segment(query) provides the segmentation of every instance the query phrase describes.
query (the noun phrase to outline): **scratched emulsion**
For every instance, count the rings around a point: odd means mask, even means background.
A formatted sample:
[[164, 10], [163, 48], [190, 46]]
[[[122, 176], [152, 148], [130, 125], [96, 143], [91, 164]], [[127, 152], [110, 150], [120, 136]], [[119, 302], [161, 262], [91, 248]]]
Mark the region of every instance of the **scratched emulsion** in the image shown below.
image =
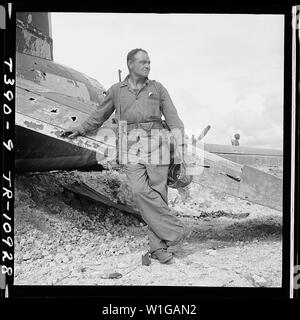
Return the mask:
[[17, 46], [18, 51], [43, 58], [47, 59], [51, 59], [51, 39], [44, 35], [39, 33], [35, 30], [30, 30], [24, 26], [20, 20], [17, 20], [17, 32], [19, 35], [18, 39]]

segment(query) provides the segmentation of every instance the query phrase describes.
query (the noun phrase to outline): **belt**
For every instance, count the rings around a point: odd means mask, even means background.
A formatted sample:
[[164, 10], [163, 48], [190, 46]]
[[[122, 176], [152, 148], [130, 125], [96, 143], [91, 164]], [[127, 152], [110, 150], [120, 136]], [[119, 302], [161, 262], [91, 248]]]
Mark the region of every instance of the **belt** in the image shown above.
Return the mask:
[[144, 124], [154, 123], [158, 123], [162, 124], [162, 120], [160, 119], [155, 119], [151, 121], [142, 122], [134, 123], [127, 123], [127, 127], [131, 126], [129, 127], [131, 128], [139, 128]]

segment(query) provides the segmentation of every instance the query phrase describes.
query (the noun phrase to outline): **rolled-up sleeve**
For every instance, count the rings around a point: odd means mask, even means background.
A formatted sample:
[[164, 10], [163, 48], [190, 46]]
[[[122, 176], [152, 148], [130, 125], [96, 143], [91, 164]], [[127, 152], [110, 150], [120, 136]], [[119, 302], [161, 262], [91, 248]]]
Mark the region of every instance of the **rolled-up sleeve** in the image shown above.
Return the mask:
[[102, 102], [92, 114], [82, 123], [78, 126], [78, 130], [80, 131], [82, 135], [84, 135], [88, 132], [92, 131], [101, 126], [111, 115], [114, 111], [115, 109], [114, 100], [114, 96], [112, 86], [107, 92], [106, 96]]

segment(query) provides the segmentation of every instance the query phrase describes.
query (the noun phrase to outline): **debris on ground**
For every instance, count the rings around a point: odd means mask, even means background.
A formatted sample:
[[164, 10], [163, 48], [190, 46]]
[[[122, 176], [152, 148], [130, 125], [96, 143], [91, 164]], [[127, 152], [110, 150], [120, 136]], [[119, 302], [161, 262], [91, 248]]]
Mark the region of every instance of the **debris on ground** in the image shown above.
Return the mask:
[[[161, 265], [157, 260], [149, 264], [141, 258], [148, 249], [147, 226], [136, 217], [112, 207], [103, 206], [78, 197], [72, 193], [66, 194], [64, 186], [77, 182], [84, 183], [117, 204], [127, 205], [136, 210], [131, 191], [124, 173], [117, 171], [89, 172], [72, 171], [68, 172], [62, 171], [17, 175], [15, 181], [15, 281], [15, 285], [135, 285], [224, 286], [258, 286], [281, 287], [282, 231], [282, 214], [274, 210], [251, 203], [193, 184], [182, 190], [169, 189], [169, 205], [173, 213], [189, 226], [195, 227], [198, 231], [198, 237], [185, 242], [181, 251], [175, 254], [175, 263], [170, 265]], [[281, 168], [263, 168], [267, 172], [282, 176]]]
[[257, 275], [253, 275], [252, 278], [253, 281], [255, 286], [260, 287], [265, 287], [267, 284], [267, 280], [262, 277]]

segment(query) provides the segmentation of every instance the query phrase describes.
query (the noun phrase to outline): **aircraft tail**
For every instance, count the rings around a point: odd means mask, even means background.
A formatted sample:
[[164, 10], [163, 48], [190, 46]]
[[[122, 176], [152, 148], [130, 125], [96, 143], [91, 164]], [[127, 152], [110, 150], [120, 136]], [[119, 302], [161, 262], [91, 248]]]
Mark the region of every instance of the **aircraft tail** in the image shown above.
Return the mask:
[[53, 43], [52, 39], [51, 18], [51, 13], [47, 12], [16, 12], [16, 50], [19, 52], [42, 58], [53, 61]]

